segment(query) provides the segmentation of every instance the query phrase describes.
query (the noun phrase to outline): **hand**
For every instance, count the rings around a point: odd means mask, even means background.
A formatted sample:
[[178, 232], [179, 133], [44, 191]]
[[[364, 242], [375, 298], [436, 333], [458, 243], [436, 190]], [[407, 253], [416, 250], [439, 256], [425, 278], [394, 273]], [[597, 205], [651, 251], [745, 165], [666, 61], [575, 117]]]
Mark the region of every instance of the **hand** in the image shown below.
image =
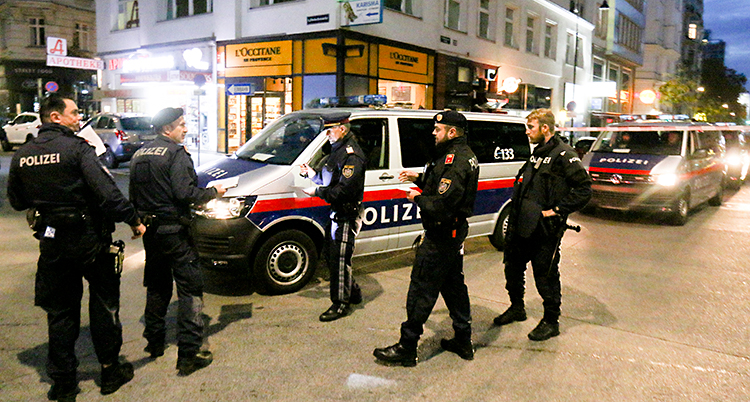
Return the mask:
[[140, 223], [136, 226], [131, 226], [131, 228], [133, 235], [130, 239], [136, 239], [142, 237], [145, 233], [147, 229], [146, 226], [141, 223]]
[[220, 197], [224, 195], [226, 193], [227, 189], [222, 186], [224, 185], [218, 184], [217, 184], [213, 186], [217, 191], [217, 196]]
[[316, 174], [316, 172], [305, 163], [304, 163], [300, 165], [300, 176], [306, 178], [317, 175]]
[[550, 209], [548, 210], [543, 210], [542, 213], [543, 217], [548, 218], [546, 217], [551, 217], [557, 215], [554, 211], [555, 210]]
[[315, 194], [317, 187], [313, 186], [314, 187], [303, 188], [302, 191], [306, 194], [310, 196], [315, 196]]
[[414, 190], [409, 190], [405, 193], [410, 202], [411, 201], [413, 202], [415, 197], [422, 194], [421, 193], [421, 192]]
[[419, 174], [417, 172], [404, 170], [404, 171], [400, 172], [399, 177], [400, 182], [404, 182], [408, 181], [411, 182], [415, 182], [418, 178]]

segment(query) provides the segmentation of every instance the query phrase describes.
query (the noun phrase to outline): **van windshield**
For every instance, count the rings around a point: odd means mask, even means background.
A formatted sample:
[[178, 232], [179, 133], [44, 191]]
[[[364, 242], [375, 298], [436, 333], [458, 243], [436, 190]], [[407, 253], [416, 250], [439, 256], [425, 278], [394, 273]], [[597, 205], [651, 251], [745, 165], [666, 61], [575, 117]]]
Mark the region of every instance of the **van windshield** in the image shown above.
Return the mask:
[[282, 117], [265, 128], [251, 139], [236, 152], [237, 157], [267, 163], [283, 165], [291, 165], [300, 154], [320, 132], [323, 124], [319, 117], [294, 115]]
[[591, 150], [593, 152], [604, 152], [661, 155], [680, 155], [682, 149], [684, 138], [684, 132], [680, 131], [646, 131], [618, 132], [608, 131], [601, 134]]

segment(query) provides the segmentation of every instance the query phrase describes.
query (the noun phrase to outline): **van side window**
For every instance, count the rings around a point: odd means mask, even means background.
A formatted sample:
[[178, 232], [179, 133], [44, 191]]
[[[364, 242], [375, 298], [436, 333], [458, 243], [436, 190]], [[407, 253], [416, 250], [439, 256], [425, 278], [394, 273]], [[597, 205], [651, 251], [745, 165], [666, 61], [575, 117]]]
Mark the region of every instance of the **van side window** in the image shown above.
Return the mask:
[[398, 124], [400, 136], [399, 140], [401, 149], [402, 166], [405, 168], [412, 168], [423, 167], [429, 160], [435, 148], [435, 139], [432, 134], [434, 127], [433, 119], [402, 118], [398, 118]]
[[351, 131], [356, 137], [366, 157], [367, 166], [367, 170], [389, 169], [389, 156], [388, 127], [386, 119], [359, 119], [351, 121]]
[[97, 126], [94, 128], [106, 129], [108, 126], [111, 119], [110, 118], [106, 116], [102, 116], [97, 123]]
[[529, 141], [525, 133], [525, 126], [519, 123], [480, 121], [469, 121], [468, 142], [469, 146], [478, 158], [479, 163], [491, 163], [513, 161], [525, 161], [531, 156]]

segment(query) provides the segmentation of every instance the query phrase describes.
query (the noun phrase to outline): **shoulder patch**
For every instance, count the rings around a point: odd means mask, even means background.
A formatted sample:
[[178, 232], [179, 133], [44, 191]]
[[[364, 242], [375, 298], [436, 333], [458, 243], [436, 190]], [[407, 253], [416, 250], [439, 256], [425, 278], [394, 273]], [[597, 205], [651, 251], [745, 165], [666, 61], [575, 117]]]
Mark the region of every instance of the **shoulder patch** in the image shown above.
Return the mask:
[[342, 175], [347, 179], [352, 177], [354, 172], [355, 165], [345, 165], [342, 169]]
[[447, 156], [446, 154], [445, 162], [443, 162], [447, 165], [448, 164], [452, 164], [454, 159], [454, 154], [448, 154]]
[[451, 184], [451, 180], [450, 179], [442, 178], [439, 184], [438, 190], [439, 194], [443, 194], [449, 190]]
[[347, 146], [346, 148], [346, 152], [349, 154], [353, 154], [355, 152], [352, 146]]

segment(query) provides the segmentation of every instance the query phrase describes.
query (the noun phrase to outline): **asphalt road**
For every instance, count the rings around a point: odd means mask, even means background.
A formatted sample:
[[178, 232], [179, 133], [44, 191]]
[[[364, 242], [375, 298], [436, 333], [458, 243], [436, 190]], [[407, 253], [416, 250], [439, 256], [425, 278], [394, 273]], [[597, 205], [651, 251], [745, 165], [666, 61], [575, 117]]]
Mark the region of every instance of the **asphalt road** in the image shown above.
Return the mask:
[[[614, 213], [576, 214], [571, 218], [583, 227], [582, 233], [569, 232], [563, 240], [561, 335], [545, 342], [530, 342], [526, 336], [542, 316], [541, 301], [530, 278], [527, 288], [528, 320], [501, 328], [492, 326], [492, 319], [508, 306], [501, 262], [503, 254], [494, 250], [486, 239], [468, 240], [464, 267], [471, 298], [476, 359], [470, 363], [440, 349], [439, 339], [452, 336], [451, 323], [442, 301], [435, 307], [419, 348], [420, 363], [414, 369], [377, 365], [371, 350], [395, 343], [405, 314], [404, 305], [413, 253], [408, 251], [357, 258], [354, 262], [356, 280], [363, 286], [364, 302], [347, 318], [323, 324], [317, 318], [329, 305], [325, 272], [299, 293], [273, 297], [255, 294], [243, 276], [208, 271], [205, 309], [215, 364], [188, 377], [177, 377], [174, 368], [176, 359], [175, 332], [167, 334], [171, 344], [164, 357], [152, 361], [142, 350], [146, 343], [141, 337], [145, 290], [142, 286], [143, 253], [140, 242], [127, 240], [127, 260], [122, 282], [123, 357], [136, 364], [136, 377], [115, 394], [102, 397], [98, 387], [99, 369], [90, 341], [85, 304], [82, 331], [77, 347], [80, 360], [81, 401], [677, 401], [750, 401], [750, 185], [726, 194], [723, 207], [699, 207], [684, 227], [669, 226], [656, 217]], [[33, 282], [38, 249], [20, 213], [10, 210], [5, 194], [9, 153], [1, 153], [0, 162], [0, 401], [46, 400], [49, 381], [44, 369], [47, 345], [46, 322], [42, 310], [33, 306]], [[127, 167], [113, 172], [123, 190], [127, 181]], [[120, 224], [116, 237], [129, 239], [128, 229]], [[174, 300], [168, 317], [174, 321]]]

